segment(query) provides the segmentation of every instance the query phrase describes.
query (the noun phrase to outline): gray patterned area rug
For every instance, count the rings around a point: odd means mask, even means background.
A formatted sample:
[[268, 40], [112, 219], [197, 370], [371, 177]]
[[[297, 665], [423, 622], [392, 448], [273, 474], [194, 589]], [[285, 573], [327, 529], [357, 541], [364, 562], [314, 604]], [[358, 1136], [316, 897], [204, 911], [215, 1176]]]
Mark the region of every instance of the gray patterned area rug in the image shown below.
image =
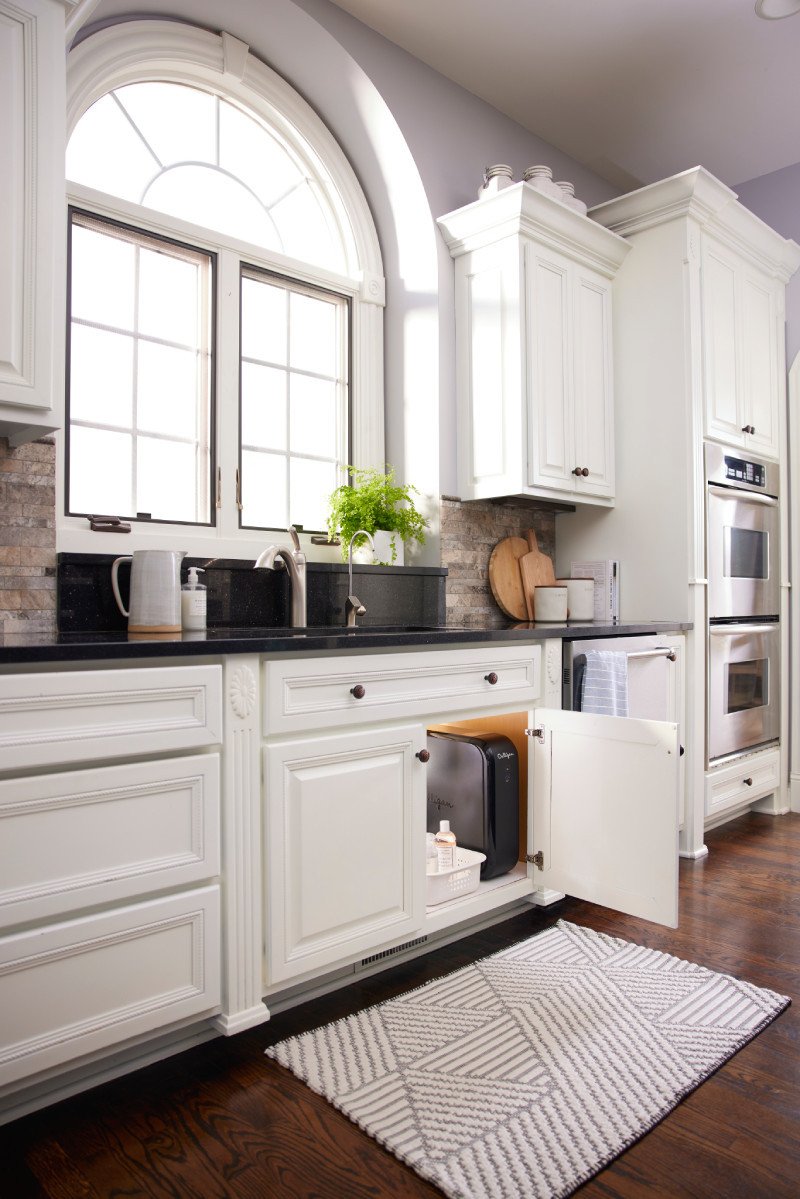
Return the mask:
[[788, 998], [662, 953], [562, 921], [549, 930], [418, 989], [311, 1032], [280, 1042], [266, 1051], [417, 1172], [453, 1199], [554, 1199], [568, 1195], [637, 1140], [788, 1005]]

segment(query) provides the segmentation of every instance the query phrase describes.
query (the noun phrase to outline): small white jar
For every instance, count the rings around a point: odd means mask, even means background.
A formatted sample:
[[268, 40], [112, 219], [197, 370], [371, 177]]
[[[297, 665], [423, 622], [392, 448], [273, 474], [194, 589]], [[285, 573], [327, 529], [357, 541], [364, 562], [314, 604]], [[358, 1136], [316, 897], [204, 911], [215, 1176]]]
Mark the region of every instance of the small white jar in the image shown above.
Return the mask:
[[525, 169], [523, 176], [524, 181], [541, 193], [563, 202], [563, 194], [559, 185], [553, 180], [551, 167], [543, 165], [534, 165]]
[[562, 193], [562, 202], [567, 206], [584, 216], [587, 212], [587, 204], [575, 196], [574, 191], [574, 183], [566, 181], [562, 181], [557, 183]]
[[513, 168], [506, 164], [496, 164], [485, 168], [483, 183], [478, 193], [478, 199], [484, 199], [496, 194], [501, 190], [513, 185]]
[[565, 623], [567, 619], [568, 605], [568, 596], [567, 587], [562, 584], [537, 586], [534, 588], [533, 597], [534, 619], [536, 623]]

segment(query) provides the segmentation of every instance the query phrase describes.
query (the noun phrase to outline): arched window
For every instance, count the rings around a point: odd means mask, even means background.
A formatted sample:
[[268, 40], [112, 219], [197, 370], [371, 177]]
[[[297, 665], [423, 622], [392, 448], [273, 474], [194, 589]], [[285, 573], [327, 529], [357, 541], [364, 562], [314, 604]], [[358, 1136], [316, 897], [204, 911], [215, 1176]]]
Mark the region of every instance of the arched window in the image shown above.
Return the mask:
[[209, 552], [251, 556], [258, 530], [300, 525], [309, 533], [324, 529], [328, 495], [342, 479], [345, 463], [382, 463], [382, 274], [377, 238], [365, 199], [343, 154], [323, 124], [293, 90], [231, 37], [164, 22], [135, 22], [97, 32], [70, 54], [70, 133], [66, 163], [70, 208], [70, 316], [65, 526], [75, 528], [92, 513], [111, 513], [133, 521], [135, 533], [150, 539], [181, 523], [185, 541], [206, 539]]

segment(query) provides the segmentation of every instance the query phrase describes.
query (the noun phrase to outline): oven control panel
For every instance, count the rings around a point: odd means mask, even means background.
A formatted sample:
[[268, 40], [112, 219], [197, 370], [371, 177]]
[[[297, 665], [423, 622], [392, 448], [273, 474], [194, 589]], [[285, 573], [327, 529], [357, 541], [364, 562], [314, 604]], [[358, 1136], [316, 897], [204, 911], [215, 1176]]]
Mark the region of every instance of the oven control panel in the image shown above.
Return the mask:
[[761, 493], [762, 495], [776, 498], [779, 493], [779, 464], [750, 457], [744, 458], [731, 447], [725, 447], [715, 443], [705, 442], [705, 455], [706, 479], [708, 484], [715, 484], [728, 488]]
[[749, 461], [734, 457], [730, 455], [724, 455], [724, 475], [726, 480], [735, 483], [746, 483], [753, 487], [766, 488], [766, 469], [764, 464], [757, 462]]

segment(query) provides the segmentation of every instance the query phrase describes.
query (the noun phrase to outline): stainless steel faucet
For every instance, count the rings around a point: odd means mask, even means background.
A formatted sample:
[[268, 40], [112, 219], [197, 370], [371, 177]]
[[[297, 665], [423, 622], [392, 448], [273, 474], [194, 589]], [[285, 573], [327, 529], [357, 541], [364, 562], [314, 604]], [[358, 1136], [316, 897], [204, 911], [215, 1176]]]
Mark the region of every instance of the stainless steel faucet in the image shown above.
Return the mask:
[[261, 553], [255, 562], [254, 569], [264, 568], [279, 569], [281, 564], [275, 560], [281, 560], [289, 572], [291, 597], [291, 623], [293, 627], [305, 628], [307, 624], [307, 595], [306, 556], [301, 550], [299, 537], [293, 525], [287, 530], [292, 537], [294, 548], [271, 544]]
[[353, 594], [353, 549], [356, 538], [366, 537], [374, 555], [374, 544], [373, 537], [365, 530], [357, 530], [350, 539], [348, 553], [348, 593], [345, 605], [347, 627], [356, 627], [356, 617], [366, 615], [366, 609], [359, 599]]

